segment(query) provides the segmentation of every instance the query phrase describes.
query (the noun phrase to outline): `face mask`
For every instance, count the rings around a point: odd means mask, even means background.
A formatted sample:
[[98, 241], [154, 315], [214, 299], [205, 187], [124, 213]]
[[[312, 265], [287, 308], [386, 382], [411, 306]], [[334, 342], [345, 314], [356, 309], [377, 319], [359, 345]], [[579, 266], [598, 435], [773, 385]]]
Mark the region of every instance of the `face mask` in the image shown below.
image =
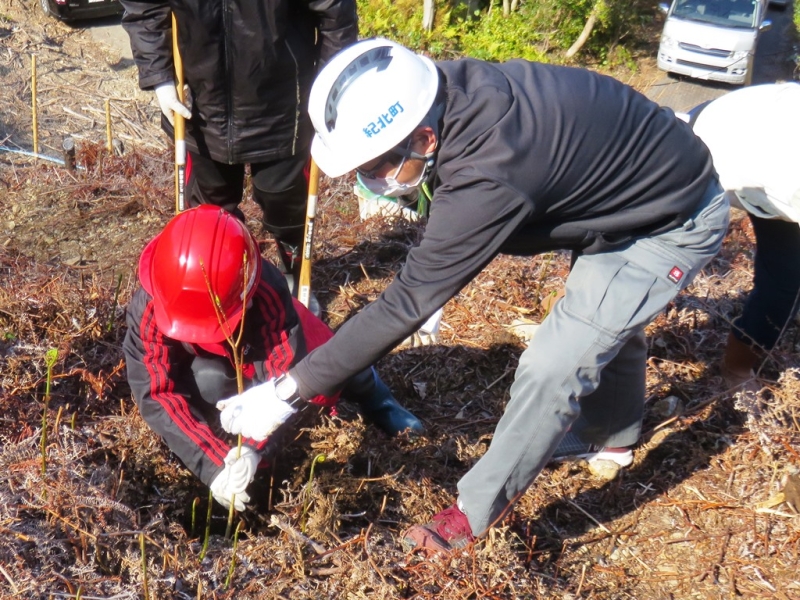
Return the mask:
[[[393, 198], [403, 196], [417, 189], [427, 177], [434, 163], [433, 155], [425, 155], [426, 163], [417, 180], [413, 182], [403, 183], [398, 182], [393, 175], [385, 178], [369, 177], [360, 174], [361, 182], [369, 191], [377, 195]], [[405, 156], [395, 171], [395, 175], [400, 172], [406, 160]]]

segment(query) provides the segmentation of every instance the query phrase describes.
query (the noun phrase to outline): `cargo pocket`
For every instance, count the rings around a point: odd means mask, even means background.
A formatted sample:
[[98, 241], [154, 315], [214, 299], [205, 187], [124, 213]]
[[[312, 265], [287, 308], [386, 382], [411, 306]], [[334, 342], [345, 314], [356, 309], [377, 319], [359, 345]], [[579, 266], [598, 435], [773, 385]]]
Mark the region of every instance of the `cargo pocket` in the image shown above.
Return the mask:
[[613, 253], [583, 256], [577, 260], [568, 278], [563, 306], [566, 313], [587, 323], [603, 333], [604, 343], [610, 345], [628, 338], [648, 324], [677, 292], [673, 285], [672, 290], [653, 274]]

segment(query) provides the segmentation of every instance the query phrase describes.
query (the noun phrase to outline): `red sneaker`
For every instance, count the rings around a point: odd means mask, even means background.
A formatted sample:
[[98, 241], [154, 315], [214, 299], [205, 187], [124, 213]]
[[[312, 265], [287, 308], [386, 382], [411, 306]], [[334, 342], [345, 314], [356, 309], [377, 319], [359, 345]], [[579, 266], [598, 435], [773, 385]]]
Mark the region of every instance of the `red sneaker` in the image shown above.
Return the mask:
[[431, 551], [448, 553], [456, 549], [464, 548], [473, 543], [475, 539], [466, 515], [455, 504], [433, 516], [432, 523], [412, 526], [402, 534], [402, 543], [406, 550], [423, 549]]

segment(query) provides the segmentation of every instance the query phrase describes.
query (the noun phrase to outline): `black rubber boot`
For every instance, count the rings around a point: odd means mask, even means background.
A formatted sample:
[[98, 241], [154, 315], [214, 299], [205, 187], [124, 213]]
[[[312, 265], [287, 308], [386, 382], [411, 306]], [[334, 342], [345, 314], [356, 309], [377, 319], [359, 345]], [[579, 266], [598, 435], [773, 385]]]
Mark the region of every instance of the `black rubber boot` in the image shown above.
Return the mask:
[[[300, 267], [302, 262], [299, 253], [299, 245], [293, 245], [279, 239], [275, 239], [278, 254], [280, 261], [279, 267], [287, 281], [290, 290], [293, 297], [298, 297]], [[315, 316], [320, 317], [321, 313], [321, 308], [318, 299], [312, 291], [309, 297], [309, 309]]]
[[391, 392], [378, 376], [374, 369], [370, 368], [357, 375], [349, 382], [342, 392], [344, 397], [358, 405], [359, 411], [366, 420], [374, 424], [390, 435], [394, 436], [406, 430], [410, 430], [415, 433], [421, 433], [425, 430], [422, 422], [408, 410], [401, 406], [393, 396]]

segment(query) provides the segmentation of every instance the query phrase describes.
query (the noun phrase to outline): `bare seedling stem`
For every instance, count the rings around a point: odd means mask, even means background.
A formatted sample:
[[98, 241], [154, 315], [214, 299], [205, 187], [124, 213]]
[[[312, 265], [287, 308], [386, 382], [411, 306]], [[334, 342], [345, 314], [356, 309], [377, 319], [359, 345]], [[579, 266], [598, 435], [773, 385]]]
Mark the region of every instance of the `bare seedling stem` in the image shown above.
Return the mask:
[[146, 553], [145, 538], [144, 533], [140, 533], [140, 545], [142, 561], [143, 578], [144, 598], [145, 600], [149, 600], [149, 593], [147, 561]]
[[107, 150], [109, 154], [113, 154], [112, 130], [111, 121], [110, 104], [110, 100], [106, 98], [105, 103], [105, 111], [106, 133], [106, 144]]
[[42, 418], [42, 423], [41, 442], [40, 440], [42, 463], [41, 470], [43, 477], [46, 473], [47, 467], [46, 447], [47, 445], [47, 413], [50, 396], [50, 386], [52, 378], [52, 371], [58, 357], [58, 351], [54, 348], [50, 348], [45, 355], [45, 361], [47, 370], [46, 385]]
[[[239, 395], [244, 391], [243, 376], [243, 349], [240, 348], [243, 337], [247, 305], [248, 261], [247, 253], [243, 253], [243, 274], [242, 315], [238, 327], [238, 333], [235, 339], [227, 323], [227, 318], [222, 308], [219, 298], [214, 292], [203, 262], [201, 257], [199, 261], [219, 324], [232, 351], [237, 382], [237, 388]], [[235, 513], [235, 495], [231, 498], [228, 519], [226, 527], [225, 538], [230, 539], [232, 526]], [[237, 440], [237, 459], [241, 457], [242, 435], [239, 434]]]
[[34, 154], [38, 156], [39, 152], [38, 135], [38, 121], [37, 82], [36, 55], [32, 54], [31, 57], [31, 83], [32, 105], [33, 150]]

